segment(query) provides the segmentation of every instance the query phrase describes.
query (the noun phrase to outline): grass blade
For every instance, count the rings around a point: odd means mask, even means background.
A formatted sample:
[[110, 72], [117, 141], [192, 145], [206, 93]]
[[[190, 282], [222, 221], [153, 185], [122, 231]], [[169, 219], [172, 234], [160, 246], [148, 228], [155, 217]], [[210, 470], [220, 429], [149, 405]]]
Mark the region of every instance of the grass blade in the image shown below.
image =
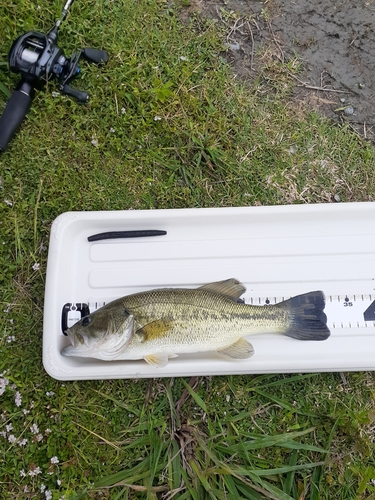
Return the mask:
[[[0, 84], [0, 92], [1, 92], [7, 97], [5, 98], [10, 98], [11, 94], [11, 92], [1, 81]], [[3, 64], [7, 65], [5, 64], [7, 63], [0, 63], [0, 65]]]
[[[256, 379], [257, 384], [249, 388], [249, 392], [254, 390], [258, 390], [258, 385], [262, 390], [265, 388], [274, 387], [294, 382], [312, 378], [321, 375], [320, 373], [308, 373], [308, 374], [289, 376], [273, 382], [266, 383], [262, 383], [263, 380], [270, 378], [270, 376], [266, 376], [258, 379]], [[274, 377], [272, 374], [271, 377]]]
[[93, 390], [102, 397], [113, 402], [119, 407], [123, 408], [130, 412], [139, 417], [141, 413], [142, 412], [138, 409], [132, 406], [130, 406], [124, 403], [118, 399], [108, 394], [106, 394], [97, 390]]
[[[294, 481], [295, 474], [295, 470], [292, 470], [287, 473], [284, 483], [283, 488], [284, 492], [290, 495], [291, 495]], [[290, 466], [294, 467], [297, 463], [297, 454], [298, 456], [297, 450], [294, 450], [291, 455], [289, 462], [289, 466]], [[314, 471], [314, 473], [317, 469], [317, 467]]]
[[[310, 495], [310, 500], [319, 500], [320, 496], [320, 490], [319, 486], [323, 473], [323, 465], [314, 470], [311, 478]], [[329, 449], [338, 424], [340, 419], [336, 419], [336, 420], [332, 428], [329, 436], [327, 442], [326, 448]], [[325, 461], [328, 455], [328, 451], [323, 457]]]
[[198, 406], [200, 406], [205, 413], [208, 413], [206, 404], [205, 403], [202, 399], [189, 385], [183, 378], [182, 381], [185, 386], [185, 387], [189, 393], [193, 398]]

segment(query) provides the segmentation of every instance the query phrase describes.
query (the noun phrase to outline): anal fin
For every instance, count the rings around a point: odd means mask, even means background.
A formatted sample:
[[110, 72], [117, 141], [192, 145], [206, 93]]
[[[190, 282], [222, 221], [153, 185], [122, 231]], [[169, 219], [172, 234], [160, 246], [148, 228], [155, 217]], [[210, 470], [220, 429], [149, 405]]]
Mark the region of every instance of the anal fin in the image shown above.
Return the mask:
[[249, 342], [242, 338], [234, 343], [223, 349], [218, 350], [219, 353], [224, 355], [233, 359], [245, 359], [251, 357], [254, 353], [254, 348]]

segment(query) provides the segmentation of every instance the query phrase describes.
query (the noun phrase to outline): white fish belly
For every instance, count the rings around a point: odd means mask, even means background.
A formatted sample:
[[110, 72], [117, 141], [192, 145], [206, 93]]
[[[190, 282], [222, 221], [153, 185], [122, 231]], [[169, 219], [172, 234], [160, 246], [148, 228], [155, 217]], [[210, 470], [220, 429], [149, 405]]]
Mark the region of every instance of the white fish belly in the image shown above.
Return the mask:
[[142, 342], [142, 337], [135, 334], [124, 352], [119, 355], [118, 359], [130, 360], [141, 359], [149, 355], [162, 353], [169, 355], [213, 351], [223, 349], [235, 343], [242, 337], [271, 330], [269, 325], [252, 325], [250, 321], [241, 324], [235, 321], [221, 322], [216, 321], [202, 325], [192, 325], [182, 328], [173, 328], [164, 335]]

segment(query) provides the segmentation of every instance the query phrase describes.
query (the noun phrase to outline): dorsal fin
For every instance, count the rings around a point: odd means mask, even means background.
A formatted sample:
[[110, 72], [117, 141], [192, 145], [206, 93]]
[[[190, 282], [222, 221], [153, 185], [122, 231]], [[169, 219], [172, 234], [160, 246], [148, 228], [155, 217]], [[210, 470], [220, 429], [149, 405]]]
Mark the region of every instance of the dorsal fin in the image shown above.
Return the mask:
[[206, 284], [200, 287], [199, 288], [223, 295], [235, 301], [237, 301], [244, 292], [246, 291], [246, 287], [239, 281], [233, 278], [225, 280]]

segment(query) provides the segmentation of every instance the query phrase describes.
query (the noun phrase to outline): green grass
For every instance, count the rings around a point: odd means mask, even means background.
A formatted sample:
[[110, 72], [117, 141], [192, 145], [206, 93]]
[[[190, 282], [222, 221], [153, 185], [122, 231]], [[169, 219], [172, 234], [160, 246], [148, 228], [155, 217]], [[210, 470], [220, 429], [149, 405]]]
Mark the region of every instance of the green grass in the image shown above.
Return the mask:
[[[374, 148], [346, 126], [336, 127], [310, 110], [295, 107], [291, 98], [293, 80], [289, 73], [299, 71], [295, 60], [283, 64], [267, 59], [267, 50], [257, 55], [259, 72], [251, 84], [237, 80], [224, 62], [225, 25], [195, 15], [187, 25], [180, 21], [180, 7], [161, 1], [76, 1], [61, 30], [59, 43], [67, 55], [84, 45], [106, 49], [110, 55], [109, 65], [99, 68], [83, 62], [81, 75], [72, 84], [90, 93], [90, 103], [84, 107], [63, 96], [52, 97], [55, 81], [39, 92], [21, 129], [0, 159], [0, 259], [1, 301], [0, 374], [9, 381], [1, 397], [0, 498], [46, 498], [42, 485], [57, 499], [87, 498], [240, 499], [375, 499], [374, 426], [374, 377], [372, 373], [330, 374], [197, 378], [143, 381], [57, 382], [46, 375], [41, 364], [41, 349], [44, 285], [49, 232], [52, 221], [64, 211], [229, 206], [332, 201], [337, 194], [342, 201], [374, 200]], [[61, 11], [61, 2], [0, 1], [1, 68], [14, 37], [29, 29], [48, 30]], [[18, 75], [0, 71], [0, 111], [4, 108], [8, 91], [18, 82]], [[14, 401], [17, 391], [23, 400], [19, 408]]]

